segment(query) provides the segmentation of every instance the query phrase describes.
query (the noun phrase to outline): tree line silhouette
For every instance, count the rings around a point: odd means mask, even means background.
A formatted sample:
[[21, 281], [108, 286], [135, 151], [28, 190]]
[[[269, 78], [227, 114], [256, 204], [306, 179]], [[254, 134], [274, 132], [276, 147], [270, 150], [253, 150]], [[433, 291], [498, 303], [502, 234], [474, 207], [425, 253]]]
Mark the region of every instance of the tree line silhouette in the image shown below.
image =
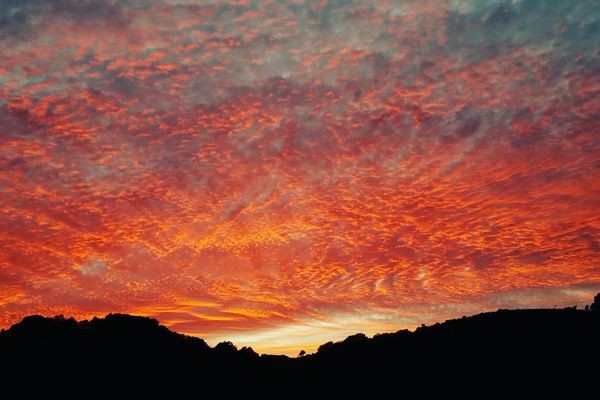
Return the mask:
[[0, 333], [0, 361], [4, 378], [55, 379], [65, 378], [92, 383], [131, 384], [132, 377], [143, 376], [146, 381], [162, 384], [200, 380], [206, 385], [226, 382], [225, 389], [231, 384], [245, 384], [248, 390], [259, 385], [284, 385], [289, 388], [309, 388], [339, 386], [340, 390], [351, 391], [355, 389], [398, 385], [403, 388], [431, 387], [432, 381], [439, 387], [524, 385], [530, 387], [550, 387], [559, 383], [599, 382], [598, 363], [600, 352], [600, 293], [583, 311], [572, 307], [562, 309], [499, 310], [420, 327], [413, 332], [406, 330], [375, 335], [372, 339], [359, 332], [342, 341], [325, 343], [312, 355], [303, 351], [295, 358], [273, 355], [259, 355], [250, 347], [237, 348], [232, 342], [222, 342], [211, 348], [202, 339], [173, 332], [151, 318], [118, 314], [81, 321], [60, 316], [48, 318], [37, 315], [29, 316]]

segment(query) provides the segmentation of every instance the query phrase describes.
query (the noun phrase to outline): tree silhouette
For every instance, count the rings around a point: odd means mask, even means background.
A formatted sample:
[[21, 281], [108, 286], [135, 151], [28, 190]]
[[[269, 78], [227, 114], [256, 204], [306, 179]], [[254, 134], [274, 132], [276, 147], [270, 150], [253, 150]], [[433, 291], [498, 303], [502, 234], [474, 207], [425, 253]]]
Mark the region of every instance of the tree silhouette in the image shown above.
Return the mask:
[[254, 351], [254, 350], [252, 347], [244, 346], [239, 350], [239, 354], [244, 357], [249, 358], [256, 358], [260, 356]]
[[323, 344], [318, 347], [317, 352], [320, 353], [328, 350], [334, 347], [334, 343], [331, 341], [329, 341]]
[[237, 347], [230, 341], [224, 341], [217, 344], [214, 349], [216, 352], [224, 354], [231, 354], [236, 352], [237, 351]]
[[600, 311], [600, 293], [599, 293], [594, 297], [594, 301], [593, 302], [590, 306], [590, 310], [595, 311]]
[[297, 358], [269, 355], [259, 355], [250, 347], [237, 348], [232, 342], [221, 342], [212, 349], [202, 339], [174, 333], [151, 318], [116, 314], [79, 322], [71, 318], [30, 316], [0, 333], [0, 354], [4, 368], [3, 383], [14, 381], [8, 373], [21, 378], [25, 375], [36, 381], [41, 377], [53, 376], [57, 382], [66, 376], [83, 380], [90, 387], [98, 382], [108, 385], [128, 379], [134, 373], [153, 377], [151, 383], [164, 382], [172, 384], [200, 379], [206, 385], [245, 383], [244, 388], [273, 389], [266, 382], [274, 382], [291, 387], [301, 386], [317, 390], [317, 382], [329, 384], [337, 390], [380, 387], [382, 382], [398, 382], [402, 388], [419, 387], [435, 382], [443, 387], [478, 384], [493, 385], [545, 385], [566, 382], [576, 385], [597, 382], [597, 372], [583, 360], [600, 360], [600, 294], [597, 294], [589, 312], [570, 307], [563, 309], [501, 310], [447, 321], [411, 331], [405, 330], [368, 337], [363, 334], [351, 335], [342, 341], [324, 343], [315, 354], [307, 355], [303, 349]]

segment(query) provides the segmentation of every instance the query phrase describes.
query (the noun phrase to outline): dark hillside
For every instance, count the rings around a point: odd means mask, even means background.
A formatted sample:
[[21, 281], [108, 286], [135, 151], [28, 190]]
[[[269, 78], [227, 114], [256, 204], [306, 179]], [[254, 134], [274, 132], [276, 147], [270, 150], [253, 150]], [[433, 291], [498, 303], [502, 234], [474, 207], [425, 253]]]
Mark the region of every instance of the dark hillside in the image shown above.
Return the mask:
[[150, 318], [116, 314], [81, 322], [59, 316], [52, 318], [30, 316], [0, 333], [0, 351], [5, 376], [46, 379], [59, 376], [77, 377], [80, 382], [100, 379], [106, 382], [130, 383], [132, 375], [161, 380], [154, 382], [161, 385], [187, 378], [201, 379], [208, 384], [220, 382], [269, 382], [307, 388], [311, 385], [329, 385], [341, 379], [348, 384], [344, 391], [388, 383], [415, 388], [432, 382], [449, 387], [481, 385], [538, 387], [573, 382], [589, 384], [597, 380], [600, 349], [600, 314], [593, 306], [591, 311], [568, 309], [501, 310], [448, 321], [410, 331], [382, 334], [369, 338], [361, 334], [351, 336], [341, 342], [323, 344], [316, 353], [297, 358], [281, 356], [258, 355], [250, 348], [237, 349], [232, 343], [224, 342], [212, 348], [201, 339], [175, 333]]

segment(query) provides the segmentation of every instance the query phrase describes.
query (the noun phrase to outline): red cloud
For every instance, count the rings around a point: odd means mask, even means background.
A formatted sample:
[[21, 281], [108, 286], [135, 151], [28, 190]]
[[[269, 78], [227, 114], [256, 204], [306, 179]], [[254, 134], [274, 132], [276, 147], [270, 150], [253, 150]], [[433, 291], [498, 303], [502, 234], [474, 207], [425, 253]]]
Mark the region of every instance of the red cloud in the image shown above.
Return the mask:
[[[303, 346], [301, 337], [285, 345], [273, 338], [289, 334], [292, 327], [307, 329], [307, 342], [317, 344], [322, 335], [394, 329], [484, 309], [506, 298], [507, 304], [523, 305], [527, 290], [545, 290], [563, 303], [578, 302], [600, 285], [598, 200], [597, 74], [589, 72], [595, 56], [575, 56], [567, 63], [557, 51], [547, 50], [532, 32], [523, 41], [496, 42], [476, 10], [459, 9], [437, 2], [401, 6], [322, 8], [273, 4], [240, 10], [223, 4], [177, 6], [155, 1], [151, 7], [108, 7], [92, 19], [87, 9], [69, 7], [41, 14], [39, 8], [24, 4], [23, 12], [38, 15], [24, 26], [13, 26], [2, 49], [0, 130], [0, 324], [5, 327], [30, 313], [88, 315], [126, 311], [154, 316], [175, 329], [211, 337], [236, 337], [266, 349], [271, 339], [282, 349]], [[478, 43], [459, 28], [464, 18], [483, 35]]]

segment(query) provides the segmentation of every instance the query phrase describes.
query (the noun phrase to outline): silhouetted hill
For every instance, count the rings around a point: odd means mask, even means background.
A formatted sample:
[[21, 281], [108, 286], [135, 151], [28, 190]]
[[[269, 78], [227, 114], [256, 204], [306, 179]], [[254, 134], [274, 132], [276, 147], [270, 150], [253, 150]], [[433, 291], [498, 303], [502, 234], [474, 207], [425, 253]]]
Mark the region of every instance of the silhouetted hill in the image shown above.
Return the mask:
[[512, 387], [523, 385], [548, 389], [557, 385], [588, 385], [598, 381], [597, 365], [600, 353], [600, 312], [569, 309], [501, 310], [448, 321], [410, 331], [382, 334], [369, 338], [361, 334], [351, 336], [341, 342], [323, 344], [316, 353], [297, 358], [257, 354], [250, 348], [237, 349], [232, 343], [224, 342], [212, 348], [201, 339], [172, 332], [153, 319], [119, 314], [78, 322], [71, 318], [30, 316], [0, 333], [0, 350], [4, 377], [15, 376], [43, 379], [60, 376], [84, 382], [131, 384], [133, 376], [140, 376], [156, 385], [170, 385], [182, 380], [199, 379], [206, 385], [231, 382], [263, 386], [265, 391], [277, 384], [289, 387], [316, 388], [321, 384], [347, 391], [398, 384], [400, 388], [426, 388], [433, 383], [440, 389], [481, 386]]

